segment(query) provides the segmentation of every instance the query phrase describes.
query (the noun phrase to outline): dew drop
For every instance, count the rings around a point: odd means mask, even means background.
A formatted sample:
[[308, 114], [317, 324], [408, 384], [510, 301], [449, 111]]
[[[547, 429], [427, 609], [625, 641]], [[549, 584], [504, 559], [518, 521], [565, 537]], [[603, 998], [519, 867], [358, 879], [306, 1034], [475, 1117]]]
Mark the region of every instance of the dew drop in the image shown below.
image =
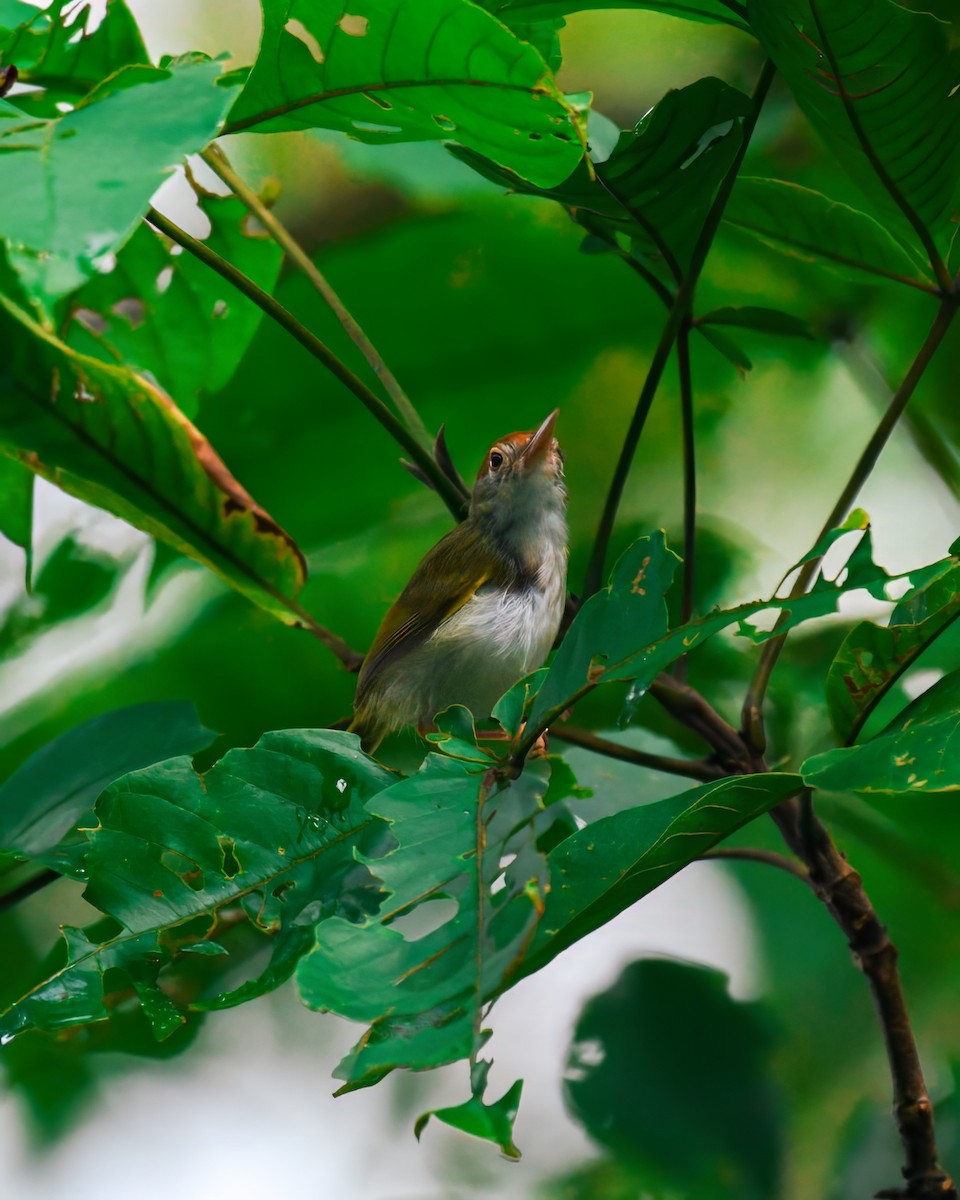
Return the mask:
[[337, 790], [342, 794], [346, 791], [347, 785], [347, 781], [342, 778], [337, 780], [336, 785]]

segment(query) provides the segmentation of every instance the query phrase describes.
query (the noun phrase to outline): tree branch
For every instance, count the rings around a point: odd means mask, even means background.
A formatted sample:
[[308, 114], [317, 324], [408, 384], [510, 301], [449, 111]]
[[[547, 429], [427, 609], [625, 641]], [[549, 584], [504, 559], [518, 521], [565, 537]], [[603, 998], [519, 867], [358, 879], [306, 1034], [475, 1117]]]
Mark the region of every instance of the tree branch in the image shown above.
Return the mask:
[[715, 781], [725, 777], [727, 772], [718, 765], [708, 760], [690, 760], [658, 755], [623, 745], [597, 735], [591, 731], [565, 724], [550, 727], [551, 737], [617, 760], [664, 773], [686, 777], [705, 782]]
[[[956, 314], [958, 297], [953, 290], [941, 302], [938, 312], [924, 341], [900, 386], [895, 393], [823, 526], [820, 533], [821, 538], [844, 520], [870, 474]], [[757, 668], [744, 701], [741, 718], [744, 735], [757, 753], [762, 755], [767, 747], [762, 709], [767, 687], [787, 636], [782, 634], [768, 640], [762, 649]], [[812, 559], [803, 565], [789, 594], [790, 598], [805, 594], [818, 574], [822, 559]]]
[[775, 867], [790, 874], [804, 882], [809, 884], [809, 872], [803, 864], [780, 853], [759, 848], [717, 847], [700, 856], [700, 860], [738, 860], [755, 862]]
[[149, 208], [145, 218], [159, 230], [219, 274], [245, 295], [283, 328], [355, 395], [418, 466], [444, 501], [450, 511], [459, 521], [466, 510], [463, 497], [432, 456], [388, 408], [323, 342], [307, 329], [283, 306], [247, 276], [201, 241], [191, 236], [155, 209]]
[[382, 383], [408, 428], [428, 451], [432, 440], [418, 412], [368, 337], [307, 253], [256, 192], [232, 167], [224, 151], [215, 142], [200, 155], [214, 173], [225, 183], [255, 217], [292, 262], [301, 270], [334, 313], [336, 317]]
[[24, 900], [63, 877], [60, 873], [51, 869], [46, 869], [28, 880], [0, 896], [0, 913], [8, 911]]

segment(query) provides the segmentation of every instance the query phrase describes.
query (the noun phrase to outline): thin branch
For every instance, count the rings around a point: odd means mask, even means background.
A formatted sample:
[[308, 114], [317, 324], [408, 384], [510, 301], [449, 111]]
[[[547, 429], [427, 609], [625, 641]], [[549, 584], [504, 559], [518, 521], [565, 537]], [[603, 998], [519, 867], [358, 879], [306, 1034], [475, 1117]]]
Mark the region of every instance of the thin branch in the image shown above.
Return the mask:
[[191, 236], [155, 209], [149, 208], [145, 218], [163, 233], [218, 273], [247, 297], [283, 328], [352, 392], [397, 442], [430, 480], [431, 484], [457, 519], [464, 515], [465, 506], [463, 498], [432, 456], [390, 410], [323, 342], [307, 329], [283, 306], [247, 276], [201, 241]]
[[696, 568], [697, 484], [696, 475], [695, 424], [689, 340], [689, 323], [684, 323], [678, 332], [677, 351], [682, 427], [683, 453], [683, 564], [681, 613], [681, 625], [691, 620], [694, 609]]
[[418, 412], [368, 337], [307, 253], [256, 192], [233, 168], [223, 150], [215, 142], [202, 153], [203, 160], [243, 203], [290, 259], [304, 274], [329, 307], [382, 383], [408, 428], [425, 448], [429, 448], [432, 440]]
[[717, 847], [700, 856], [700, 860], [714, 860], [718, 859], [750, 861], [772, 866], [788, 873], [806, 883], [809, 883], [809, 871], [801, 862], [776, 852], [758, 848]]
[[[957, 297], [952, 292], [942, 300], [937, 314], [925, 339], [900, 386], [895, 393], [823, 526], [819, 535], [820, 539], [841, 523], [848, 514], [904, 411], [933, 356], [943, 339], [957, 311]], [[785, 633], [767, 640], [761, 652], [757, 668], [744, 701], [741, 718], [744, 735], [758, 755], [765, 753], [766, 739], [762, 710], [767, 687], [787, 636]], [[806, 593], [819, 572], [822, 559], [810, 559], [801, 569], [789, 595], [791, 599]]]
[[622, 447], [598, 525], [583, 591], [587, 598], [602, 586], [606, 556], [616, 517], [639, 440], [675, 340], [683, 323], [688, 317], [696, 285], [748, 146], [760, 112], [775, 73], [775, 68], [770, 60], [766, 60], [754, 89], [752, 111], [744, 120], [740, 146], [728, 172], [721, 183], [695, 245], [687, 272], [676, 294], [656, 348]]
[[880, 161], [862, 124], [852, 98], [847, 90], [841, 71], [839, 62], [830, 43], [821, 19], [817, 0], [810, 0], [810, 9], [819, 34], [821, 45], [818, 49], [825, 54], [831, 69], [843, 107], [854, 133], [871, 167], [885, 189], [916, 233], [928, 257], [932, 269], [944, 292], [949, 291], [951, 284], [950, 275], [929, 230]]
[[8, 911], [24, 900], [63, 877], [60, 873], [51, 869], [46, 869], [23, 883], [0, 896], [0, 913]]
[[711, 782], [725, 777], [727, 772], [718, 765], [707, 760], [689, 760], [650, 753], [614, 742], [579, 727], [562, 724], [550, 728], [550, 737], [594, 752], [603, 756], [664, 773], [686, 777], [704, 782]]
[[610, 196], [643, 230], [651, 240], [678, 284], [682, 282], [683, 272], [676, 257], [656, 226], [641, 210], [637, 208], [604, 178], [604, 173], [601, 168], [602, 164], [594, 164], [594, 170], [597, 181]]

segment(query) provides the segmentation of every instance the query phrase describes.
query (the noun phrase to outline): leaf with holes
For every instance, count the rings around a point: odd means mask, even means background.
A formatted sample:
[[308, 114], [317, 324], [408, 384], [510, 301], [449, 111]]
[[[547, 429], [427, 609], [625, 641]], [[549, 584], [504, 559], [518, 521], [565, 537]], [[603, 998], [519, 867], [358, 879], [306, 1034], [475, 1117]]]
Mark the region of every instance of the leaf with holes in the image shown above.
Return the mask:
[[566, 101], [539, 52], [469, 0], [350, 0], [262, 0], [264, 27], [259, 56], [231, 115], [226, 131], [329, 128], [369, 142], [441, 140], [457, 141], [543, 187], [557, 184], [573, 171], [584, 152], [583, 112]]
[[[64, 340], [74, 349], [109, 362], [119, 362], [155, 378], [190, 418], [196, 414], [202, 397], [216, 392], [229, 382], [259, 326], [263, 311], [190, 254], [174, 253], [170, 242], [141, 223], [118, 256], [112, 272], [97, 275], [70, 298]], [[233, 196], [215, 196], [199, 190], [200, 207], [211, 223], [211, 232], [202, 240], [265, 290], [271, 293], [279, 274], [283, 253], [274, 241], [253, 227], [245, 205]]]
[[827, 701], [834, 727], [840, 739], [846, 742], [854, 739], [870, 714], [892, 685], [933, 641], [960, 615], [960, 564], [955, 557], [945, 561], [943, 570], [897, 605], [885, 627], [870, 621], [861, 622], [848, 633], [829, 668], [825, 685]]
[[0, 61], [18, 67], [19, 81], [36, 90], [16, 95], [12, 103], [35, 116], [56, 117], [67, 107], [74, 107], [101, 82], [116, 71], [131, 65], [149, 65], [149, 59], [138, 27], [124, 0], [108, 0], [101, 20], [96, 19], [90, 0], [78, 5], [74, 0], [54, 0], [49, 7], [39, 11], [29, 4], [16, 0], [8, 13], [0, 12]]
[[628, 9], [653, 11], [697, 22], [728, 24], [749, 33], [745, 6], [734, 0], [482, 0], [483, 6], [513, 28], [516, 16], [532, 21], [566, 16], [576, 12], [612, 9]]
[[300, 620], [294, 599], [305, 578], [305, 562], [294, 542], [241, 487], [207, 441], [170, 400], [140, 376], [75, 352], [46, 331], [0, 294], [0, 342], [12, 348], [0, 362], [0, 449], [69, 493], [109, 511], [201, 562], [269, 612], [292, 624]]
[[960, 759], [955, 750], [960, 720], [960, 672], [954, 672], [938, 682], [911, 704], [880, 734], [854, 747], [831, 750], [808, 759], [800, 768], [805, 781], [810, 786], [831, 791], [896, 796], [960, 791]]
[[739, 177], [724, 213], [724, 221], [751, 234], [767, 245], [789, 256], [808, 262], [820, 261], [840, 274], [862, 281], [863, 272], [916, 287], [931, 286], [928, 267], [895, 240], [883, 225], [866, 214], [797, 184], [771, 179]]
[[64, 733], [35, 752], [0, 787], [0, 851], [35, 859], [62, 870], [64, 864], [56, 849], [62, 840], [88, 813], [100, 793], [119, 777], [174, 755], [192, 754], [211, 744], [216, 735], [201, 725], [193, 705], [182, 701], [161, 701], [146, 703], [102, 714]]
[[487, 1036], [480, 1025], [486, 1000], [502, 988], [517, 970], [541, 916], [547, 879], [535, 839], [549, 777], [545, 760], [529, 764], [518, 781], [495, 783], [473, 764], [430, 754], [418, 774], [387, 789], [367, 805], [370, 812], [388, 823], [396, 848], [369, 865], [388, 892], [379, 913], [355, 925], [335, 916], [317, 926], [315, 946], [300, 962], [295, 975], [302, 998], [311, 1008], [333, 1011], [371, 1027], [335, 1072], [347, 1091], [374, 1083], [395, 1068], [425, 1069], [476, 1055]]
[[890, 0], [748, 0], [749, 21], [763, 46], [785, 78], [810, 121], [841, 163], [885, 214], [896, 216], [892, 232], [916, 244], [925, 228], [944, 243], [950, 236], [960, 174], [960, 106], [954, 93], [957, 80], [945, 26], [929, 14], [909, 12]]
[[[252, 749], [234, 749], [202, 777], [192, 770], [189, 758], [174, 758], [121, 778], [102, 794], [96, 805], [97, 827], [90, 832], [85, 866], [89, 881], [84, 898], [115, 921], [104, 931], [66, 931], [67, 961], [0, 1015], [0, 1038], [29, 1029], [54, 1029], [105, 1019], [118, 997], [105, 987], [104, 972], [120, 970], [133, 984], [158, 1037], [165, 1036], [183, 1020], [183, 1012], [155, 989], [157, 970], [174, 962], [181, 952], [194, 955], [217, 935], [225, 906], [239, 907], [256, 930], [279, 935], [283, 972], [273, 960], [263, 971], [273, 987], [290, 975], [290, 937], [331, 913], [345, 913], [350, 920], [377, 904], [378, 884], [354, 858], [357, 847], [373, 852], [381, 825], [362, 805], [391, 781], [390, 774], [364, 756], [354, 735], [332, 731], [295, 730], [268, 734]], [[255, 994], [261, 979], [251, 980], [242, 995]]]
[[741, 119], [751, 111], [750, 99], [717, 78], [706, 77], [683, 89], [669, 91], [632, 131], [621, 133], [609, 158], [592, 166], [584, 162], [558, 187], [538, 188], [469, 150], [451, 148], [454, 154], [487, 178], [520, 193], [542, 196], [559, 202], [588, 228], [602, 227], [609, 239], [619, 235], [630, 240], [636, 254], [647, 258], [687, 263], [719, 183], [730, 166], [740, 143]]
[[54, 121], [30, 118], [8, 101], [0, 100], [0, 153], [3, 163], [4, 206], [1, 231], [11, 247], [12, 260], [34, 296], [54, 297], [75, 289], [94, 271], [94, 262], [123, 245], [148, 207], [153, 194], [186, 155], [203, 149], [217, 134], [231, 101], [233, 91], [220, 85], [221, 64], [191, 58], [163, 69], [141, 66], [127, 67], [109, 80], [109, 87], [94, 92], [83, 105]]

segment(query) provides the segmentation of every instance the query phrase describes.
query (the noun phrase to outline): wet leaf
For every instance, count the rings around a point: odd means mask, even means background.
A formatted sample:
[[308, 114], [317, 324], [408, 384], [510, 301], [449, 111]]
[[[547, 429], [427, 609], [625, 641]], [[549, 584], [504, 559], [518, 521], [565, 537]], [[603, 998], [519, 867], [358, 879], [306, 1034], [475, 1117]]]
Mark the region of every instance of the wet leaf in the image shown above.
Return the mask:
[[352, 0], [348, 12], [340, 0], [263, 0], [264, 30], [258, 58], [228, 123], [228, 131], [329, 128], [369, 142], [441, 140], [458, 142], [544, 187], [565, 179], [583, 155], [583, 114], [565, 100], [540, 53], [468, 0], [419, 0], [415, 6], [396, 0]]

